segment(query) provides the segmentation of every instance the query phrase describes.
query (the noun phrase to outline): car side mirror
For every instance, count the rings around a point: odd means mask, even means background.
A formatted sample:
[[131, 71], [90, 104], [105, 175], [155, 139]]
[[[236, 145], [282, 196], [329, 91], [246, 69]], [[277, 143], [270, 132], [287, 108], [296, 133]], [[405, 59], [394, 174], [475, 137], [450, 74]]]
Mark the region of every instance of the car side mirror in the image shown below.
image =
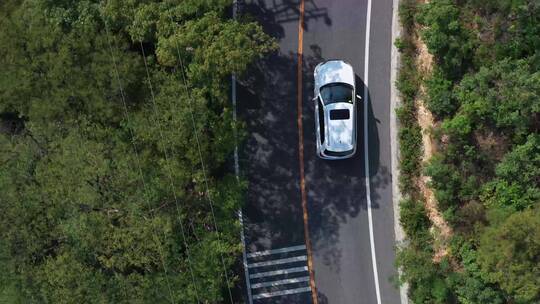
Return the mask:
[[363, 98], [361, 96], [357, 94], [356, 97], [361, 100]]

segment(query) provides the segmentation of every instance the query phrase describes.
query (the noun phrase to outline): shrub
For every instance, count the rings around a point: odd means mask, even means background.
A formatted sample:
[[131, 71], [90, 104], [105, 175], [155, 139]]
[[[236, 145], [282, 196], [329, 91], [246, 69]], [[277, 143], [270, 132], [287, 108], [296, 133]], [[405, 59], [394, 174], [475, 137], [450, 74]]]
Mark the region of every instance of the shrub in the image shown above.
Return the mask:
[[399, 249], [396, 259], [397, 265], [402, 267], [403, 271], [400, 280], [408, 282], [410, 286], [409, 293], [409, 297], [412, 303], [430, 303], [441, 304], [451, 302], [452, 293], [447, 283], [444, 278], [445, 274], [440, 266], [432, 263], [432, 251], [420, 250], [412, 246]]
[[446, 79], [440, 69], [435, 68], [432, 74], [425, 82], [428, 97], [426, 101], [428, 109], [439, 119], [450, 116], [457, 110], [458, 106], [457, 100], [455, 98], [452, 91], [453, 85], [451, 81]]
[[463, 27], [460, 22], [460, 9], [450, 0], [433, 0], [428, 3], [423, 5], [417, 16], [419, 23], [426, 27], [420, 32], [423, 40], [432, 54], [436, 57], [437, 61], [447, 78], [454, 79], [458, 79], [466, 70], [467, 66], [471, 59], [472, 51], [471, 35], [468, 30]]
[[420, 159], [422, 152], [421, 128], [417, 125], [413, 125], [409, 127], [403, 126], [399, 129], [400, 151], [400, 172], [404, 179], [402, 180], [401, 187], [404, 192], [408, 193], [407, 187], [412, 187], [412, 177], [417, 176], [420, 172]]
[[409, 238], [414, 241], [421, 239], [425, 241], [425, 235], [428, 231], [431, 224], [426, 214], [426, 210], [424, 206], [423, 202], [408, 198], [400, 201], [400, 223]]

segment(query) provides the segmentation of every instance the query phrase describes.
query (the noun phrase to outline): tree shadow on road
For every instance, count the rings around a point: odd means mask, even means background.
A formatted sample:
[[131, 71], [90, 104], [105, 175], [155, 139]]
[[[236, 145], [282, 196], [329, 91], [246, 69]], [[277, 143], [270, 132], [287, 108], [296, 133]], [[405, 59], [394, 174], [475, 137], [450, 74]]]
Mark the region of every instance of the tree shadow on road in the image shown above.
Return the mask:
[[[238, 90], [239, 118], [246, 123], [248, 134], [241, 147], [241, 168], [249, 183], [246, 209], [246, 238], [249, 252], [304, 244], [303, 216], [301, 203], [299, 165], [299, 136], [297, 122], [297, 77], [298, 55], [293, 52], [276, 52], [255, 63], [246, 74], [239, 79]], [[342, 161], [324, 161], [315, 156], [315, 147], [313, 89], [313, 68], [326, 59], [318, 45], [311, 45], [306, 48], [309, 54], [304, 54], [302, 65], [303, 89], [302, 114], [306, 186], [309, 215], [310, 233], [314, 251], [321, 253], [324, 263], [338, 272], [343, 252], [341, 234], [341, 228], [367, 210], [365, 182], [364, 153], [364, 108], [361, 100], [358, 104], [358, 149], [355, 158]], [[269, 1], [253, 1], [242, 6], [242, 11], [253, 16], [260, 22], [267, 33], [280, 40], [286, 39], [283, 23], [298, 21], [298, 1], [282, 0], [279, 4], [269, 5]], [[382, 187], [391, 183], [391, 176], [387, 167], [381, 165], [378, 127], [380, 123], [374, 115], [371, 103], [376, 102], [368, 98], [369, 173], [371, 189]], [[310, 18], [323, 18], [327, 24], [332, 24], [325, 9], [316, 7], [308, 14], [309, 0], [306, 4], [305, 27]], [[371, 191], [372, 208], [379, 208], [380, 197], [376, 191]], [[364, 84], [360, 77], [356, 77], [357, 93], [364, 95]], [[319, 293], [320, 303], [328, 303], [326, 295]], [[367, 234], [358, 229], [358, 236]]]

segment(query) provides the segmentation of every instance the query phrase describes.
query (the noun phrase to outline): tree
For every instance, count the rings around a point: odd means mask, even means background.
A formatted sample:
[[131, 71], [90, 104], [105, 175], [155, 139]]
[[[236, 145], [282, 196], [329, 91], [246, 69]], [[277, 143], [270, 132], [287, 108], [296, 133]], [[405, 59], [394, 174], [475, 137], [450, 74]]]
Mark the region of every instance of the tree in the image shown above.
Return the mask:
[[515, 299], [517, 303], [537, 303], [540, 299], [540, 209], [536, 208], [512, 214], [500, 224], [492, 225], [482, 233], [478, 250], [478, 262], [483, 275], [488, 282], [499, 284], [501, 288]]
[[535, 71], [529, 62], [533, 59], [524, 59], [519, 61], [504, 60], [490, 67], [483, 67], [477, 73], [466, 76], [461, 82], [457, 91], [457, 98], [462, 105], [461, 114], [466, 115], [477, 125], [485, 127], [496, 128], [514, 138], [515, 142], [523, 142], [527, 135], [538, 128], [538, 116], [540, 112], [540, 104], [538, 100], [540, 96], [540, 72]]
[[[0, 133], [0, 268], [0, 284], [0, 300], [29, 303], [181, 303], [220, 303], [228, 296], [228, 288], [239, 280], [234, 268], [240, 245], [236, 212], [243, 199], [244, 182], [239, 182], [225, 167], [234, 147], [234, 124], [228, 99], [229, 82], [224, 81], [233, 72], [240, 74], [253, 61], [276, 45], [257, 24], [229, 20], [225, 15], [230, 0], [165, 2], [45, 0], [9, 1], [9, 10], [0, 12], [0, 62], [4, 68], [0, 69], [0, 114], [9, 113], [24, 125], [18, 132]], [[180, 66], [176, 51], [177, 42], [180, 48], [184, 66]], [[186, 84], [180, 71], [186, 69]]]
[[427, 105], [430, 111], [440, 118], [452, 115], [457, 110], [459, 105], [453, 95], [453, 83], [449, 80], [445, 78], [443, 74], [439, 69], [435, 68], [430, 78], [425, 81], [427, 93], [428, 93]]
[[472, 54], [473, 41], [471, 33], [460, 23], [460, 10], [452, 0], [435, 0], [423, 5], [417, 17], [418, 22], [425, 27], [421, 32], [422, 38], [429, 50], [435, 57], [442, 71], [449, 79], [456, 80], [466, 71], [471, 60]]
[[540, 201], [540, 181], [538, 177], [540, 176], [540, 136], [532, 134], [529, 135], [525, 144], [517, 146], [510, 152], [505, 157], [496, 167], [496, 178], [484, 185], [482, 199], [488, 205], [495, 207], [502, 208], [507, 207], [516, 210], [522, 210], [531, 206]]

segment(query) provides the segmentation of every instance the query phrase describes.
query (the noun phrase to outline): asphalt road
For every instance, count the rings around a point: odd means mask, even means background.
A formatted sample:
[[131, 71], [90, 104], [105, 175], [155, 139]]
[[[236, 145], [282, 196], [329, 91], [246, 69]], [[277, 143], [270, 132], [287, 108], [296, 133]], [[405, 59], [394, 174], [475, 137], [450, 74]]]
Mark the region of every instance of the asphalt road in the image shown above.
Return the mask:
[[[359, 120], [359, 147], [356, 157], [343, 161], [324, 161], [316, 157], [315, 150], [313, 91], [313, 68], [321, 61], [337, 57], [351, 63], [357, 76], [357, 93], [363, 96], [366, 40], [367, 0], [305, 0], [304, 13], [302, 91], [303, 104], [302, 119], [303, 124], [305, 177], [309, 230], [312, 247], [313, 267], [318, 303], [377, 303], [367, 207], [364, 155], [369, 150], [369, 178], [374, 241], [381, 303], [399, 303], [399, 291], [390, 280], [397, 274], [394, 268], [394, 231], [391, 184], [390, 131], [390, 65], [392, 1], [372, 0], [368, 69], [369, 73], [368, 148], [364, 146], [364, 119]], [[241, 170], [249, 182], [247, 204], [244, 209], [244, 227], [250, 277], [247, 278], [254, 303], [312, 303], [307, 266], [307, 249], [305, 243], [300, 187], [297, 97], [298, 89], [297, 77], [299, 33], [299, 0], [248, 0], [240, 3], [239, 18], [252, 18], [261, 23], [265, 31], [277, 39], [280, 47], [279, 51], [261, 60], [242, 78], [238, 87], [238, 106], [240, 118], [248, 124], [247, 140], [241, 148]], [[363, 117], [363, 106], [359, 104], [359, 118]]]

